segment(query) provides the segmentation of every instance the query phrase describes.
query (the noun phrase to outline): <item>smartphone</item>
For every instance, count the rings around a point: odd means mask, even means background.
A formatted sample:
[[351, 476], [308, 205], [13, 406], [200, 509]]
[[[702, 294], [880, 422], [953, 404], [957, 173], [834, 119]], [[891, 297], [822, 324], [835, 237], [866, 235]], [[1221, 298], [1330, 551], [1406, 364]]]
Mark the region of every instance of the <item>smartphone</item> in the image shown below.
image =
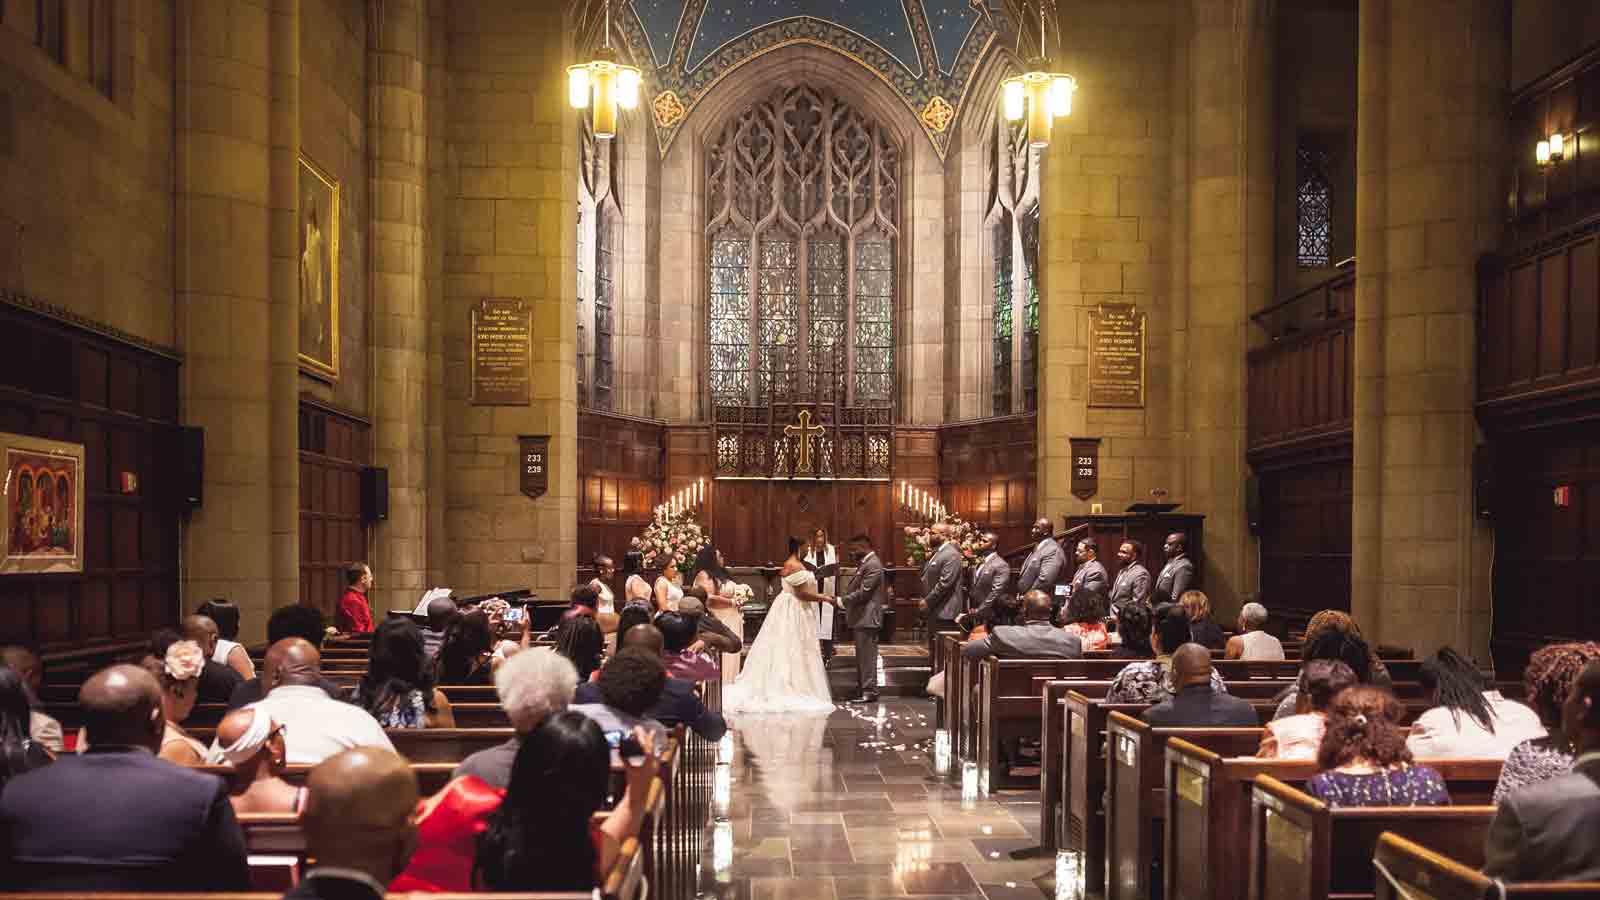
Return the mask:
[[508, 624], [517, 624], [521, 622], [526, 614], [525, 608], [512, 606], [508, 608], [502, 620]]
[[645, 751], [639, 741], [630, 734], [622, 731], [607, 731], [605, 735], [612, 752], [612, 761], [614, 765], [621, 765], [624, 761], [632, 765], [637, 765], [643, 762]]

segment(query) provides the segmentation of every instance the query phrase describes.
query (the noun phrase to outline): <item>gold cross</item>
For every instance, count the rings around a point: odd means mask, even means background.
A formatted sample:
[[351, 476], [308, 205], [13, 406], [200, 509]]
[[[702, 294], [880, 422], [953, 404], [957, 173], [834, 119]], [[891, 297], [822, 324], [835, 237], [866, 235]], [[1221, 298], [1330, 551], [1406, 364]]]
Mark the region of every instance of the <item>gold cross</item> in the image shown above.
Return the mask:
[[820, 434], [826, 430], [821, 426], [811, 424], [811, 413], [809, 409], [802, 409], [797, 416], [798, 425], [786, 425], [783, 430], [786, 436], [793, 437], [798, 435], [797, 462], [796, 472], [812, 472], [812, 436]]

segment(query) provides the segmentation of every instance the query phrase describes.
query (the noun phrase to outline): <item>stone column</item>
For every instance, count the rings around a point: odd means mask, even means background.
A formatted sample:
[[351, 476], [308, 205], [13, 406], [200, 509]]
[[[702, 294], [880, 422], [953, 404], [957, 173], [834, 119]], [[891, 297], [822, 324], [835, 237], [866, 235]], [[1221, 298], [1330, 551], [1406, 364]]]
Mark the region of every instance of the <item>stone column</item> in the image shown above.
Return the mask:
[[1203, 586], [1224, 622], [1259, 582], [1253, 536], [1248, 534], [1244, 505], [1247, 328], [1249, 313], [1271, 303], [1273, 252], [1273, 37], [1271, 5], [1255, 0], [1193, 0], [1189, 52], [1188, 279], [1184, 366], [1178, 374], [1174, 401], [1186, 406], [1187, 432], [1182, 444], [1185, 493], [1176, 497], [1187, 511], [1205, 514]]
[[294, 0], [223, 3], [181, 0], [176, 11], [176, 284], [179, 336], [184, 352], [184, 414], [186, 422], [206, 429], [204, 505], [192, 515], [185, 531], [185, 607], [212, 596], [227, 596], [241, 606], [244, 640], [261, 640], [270, 610], [298, 598], [298, 482], [295, 383], [297, 375], [296, 150], [298, 143], [298, 3]]
[[1507, 6], [1498, 0], [1363, 0], [1360, 9], [1357, 240], [1352, 608], [1370, 639], [1411, 646], [1422, 653], [1448, 642], [1487, 658], [1487, 552], [1486, 531], [1475, 525], [1472, 508], [1471, 453], [1477, 438], [1474, 417], [1476, 259], [1500, 243], [1508, 44]]
[[431, 331], [424, 282], [423, 222], [427, 207], [425, 193], [428, 129], [425, 97], [428, 24], [424, 0], [369, 0], [369, 136], [372, 209], [373, 305], [376, 362], [374, 391], [376, 464], [389, 470], [389, 519], [376, 527], [374, 610], [411, 607], [427, 584], [428, 457], [427, 406], [429, 387], [428, 354]]

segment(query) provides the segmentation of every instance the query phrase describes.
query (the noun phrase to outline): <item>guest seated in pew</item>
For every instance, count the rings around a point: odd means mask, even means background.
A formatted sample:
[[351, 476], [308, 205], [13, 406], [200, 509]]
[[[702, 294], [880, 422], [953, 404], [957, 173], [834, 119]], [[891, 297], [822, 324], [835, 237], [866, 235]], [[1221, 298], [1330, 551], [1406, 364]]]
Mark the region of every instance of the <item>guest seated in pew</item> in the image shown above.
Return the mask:
[[0, 665], [0, 789], [10, 778], [51, 763], [55, 757], [45, 746], [31, 738], [29, 694], [22, 676], [9, 666]]
[[1086, 585], [1083, 589], [1073, 592], [1066, 605], [1064, 631], [1079, 638], [1083, 651], [1104, 650], [1108, 641], [1108, 635], [1104, 619], [1106, 614], [1106, 598], [1097, 586]]
[[1179, 647], [1172, 657], [1172, 672], [1177, 691], [1172, 697], [1151, 707], [1140, 716], [1144, 721], [1157, 727], [1257, 727], [1260, 721], [1251, 704], [1215, 689], [1212, 677], [1214, 673], [1208, 649], [1196, 643], [1188, 643]]
[[1081, 640], [1075, 635], [1055, 627], [1051, 622], [1052, 598], [1043, 591], [1033, 589], [1023, 597], [1023, 625], [997, 626], [986, 636], [966, 643], [961, 650], [964, 657], [978, 659], [991, 655], [1003, 658], [1040, 658], [1073, 659], [1080, 658], [1083, 653]]
[[216, 743], [221, 748], [207, 756], [212, 765], [228, 764], [235, 773], [229, 780], [229, 797], [236, 813], [299, 813], [303, 807], [306, 790], [289, 784], [283, 777], [287, 755], [282, 728], [265, 709], [252, 707], [229, 712], [217, 727]]
[[1423, 713], [1411, 725], [1407, 746], [1415, 756], [1438, 758], [1506, 758], [1514, 747], [1529, 739], [1545, 736], [1546, 731], [1535, 712], [1524, 704], [1507, 700], [1487, 682], [1474, 664], [1449, 647], [1444, 647], [1424, 661], [1420, 669], [1420, 681], [1437, 705]]
[[434, 685], [492, 685], [492, 651], [494, 642], [488, 616], [479, 610], [455, 616], [446, 627], [442, 640], [430, 663], [431, 675]]
[[419, 796], [416, 778], [406, 761], [394, 753], [373, 748], [345, 750], [315, 767], [308, 780], [308, 800], [301, 818], [309, 855], [317, 863], [299, 884], [284, 895], [285, 900], [384, 900], [386, 884], [404, 869], [418, 844], [414, 814]]
[[374, 630], [369, 650], [368, 669], [351, 693], [351, 701], [367, 711], [386, 729], [454, 728], [454, 719], [448, 699], [436, 686], [428, 670], [421, 630], [408, 618], [389, 618]]
[[[326, 633], [324, 616], [315, 608], [299, 604], [293, 604], [275, 610], [267, 622], [267, 639], [269, 647], [289, 638], [299, 638], [320, 649]], [[226, 703], [230, 710], [260, 701], [266, 694], [263, 675], [259, 675], [236, 687]], [[322, 678], [318, 684], [331, 698], [343, 700], [348, 689], [329, 679]]]
[[1576, 754], [1572, 772], [1510, 792], [1500, 803], [1486, 838], [1485, 874], [1509, 881], [1600, 881], [1600, 661], [1587, 663], [1563, 703], [1561, 732], [1571, 740]]
[[1256, 757], [1267, 758], [1315, 760], [1325, 731], [1326, 712], [1333, 698], [1346, 689], [1358, 685], [1355, 674], [1348, 665], [1338, 660], [1313, 659], [1303, 664], [1298, 681], [1298, 713], [1268, 722]]
[[427, 625], [419, 627], [423, 642], [425, 655], [430, 659], [434, 657], [443, 641], [446, 628], [458, 614], [457, 604], [448, 596], [439, 596], [430, 601], [426, 609]]
[[[1179, 604], [1162, 604], [1153, 611], [1154, 624], [1150, 634], [1150, 642], [1156, 657], [1150, 660], [1133, 662], [1123, 667], [1107, 690], [1106, 703], [1161, 703], [1175, 694], [1177, 689], [1170, 670], [1170, 653], [1190, 641], [1191, 621], [1187, 612]], [[1209, 678], [1216, 693], [1228, 693], [1222, 678], [1212, 669]]]
[[617, 633], [617, 644], [620, 648], [627, 631], [633, 627], [643, 624], [649, 624], [656, 614], [653, 608], [635, 604], [628, 604], [619, 616], [619, 623]]
[[188, 718], [197, 702], [199, 674], [205, 661], [202, 649], [193, 641], [175, 641], [168, 645], [163, 658], [146, 657], [141, 665], [158, 680], [162, 693], [161, 702], [165, 731], [157, 754], [162, 758], [180, 765], [193, 766], [204, 764], [207, 753], [206, 747], [185, 732], [180, 723]]
[[[659, 698], [643, 716], [670, 728], [682, 723], [707, 741], [717, 741], [726, 733], [727, 727], [724, 719], [719, 713], [708, 710], [694, 691], [695, 680], [670, 676], [670, 667]], [[623, 648], [637, 648], [660, 657], [665, 651], [665, 636], [660, 628], [652, 624], [631, 628], [624, 639]], [[590, 681], [577, 687], [574, 703], [591, 704], [606, 702], [600, 685]], [[657, 617], [658, 622], [662, 619], [677, 614], [665, 613]]]
[[653, 623], [664, 640], [663, 657], [670, 677], [691, 683], [722, 678], [721, 665], [704, 652], [705, 643], [699, 640], [694, 622], [680, 613], [663, 613], [658, 615]]
[[[1358, 634], [1338, 629], [1326, 629], [1304, 643], [1302, 650], [1302, 663], [1316, 659], [1339, 660], [1351, 668], [1359, 683], [1366, 684], [1374, 677], [1374, 671], [1371, 667], [1371, 651], [1366, 643]], [[1283, 695], [1274, 713], [1274, 719], [1295, 715], [1299, 708], [1298, 687], [1290, 687]], [[1390, 684], [1386, 681], [1375, 685], [1388, 689]]]
[[1270, 661], [1280, 661], [1285, 659], [1282, 643], [1275, 637], [1264, 630], [1269, 618], [1268, 610], [1261, 603], [1249, 602], [1242, 607], [1238, 621], [1239, 634], [1228, 639], [1225, 652], [1225, 659], [1234, 659]]
[[115, 665], [90, 676], [78, 693], [89, 749], [9, 780], [0, 801], [0, 882], [7, 890], [72, 892], [105, 891], [183, 892], [248, 890], [250, 885], [244, 839], [221, 780], [156, 758], [166, 726], [161, 711], [161, 689], [153, 675], [137, 665]]
[[1352, 664], [1352, 668], [1363, 683], [1388, 688], [1392, 687], [1392, 680], [1386, 667], [1373, 648], [1364, 639], [1358, 625], [1348, 613], [1331, 609], [1318, 612], [1308, 621], [1303, 640], [1303, 647], [1327, 634], [1338, 634], [1359, 640], [1367, 653], [1367, 660], [1364, 666]]
[[1191, 627], [1190, 641], [1211, 649], [1223, 649], [1226, 642], [1224, 634], [1220, 626], [1210, 620], [1211, 608], [1208, 596], [1198, 590], [1186, 590], [1179, 596], [1178, 602], [1190, 617]]
[[740, 653], [743, 648], [743, 640], [715, 616], [707, 614], [704, 604], [703, 590], [691, 587], [685, 590], [685, 597], [679, 601], [678, 614], [687, 617], [695, 626], [698, 640], [704, 643], [706, 649], [720, 653]]
[[19, 645], [0, 646], [0, 665], [8, 666], [17, 672], [22, 681], [30, 705], [29, 732], [31, 739], [40, 744], [53, 754], [60, 754], [65, 749], [60, 722], [43, 712], [40, 696], [43, 676], [43, 664], [38, 654], [31, 648]]
[[[597, 680], [598, 702], [583, 702], [586, 698], [579, 696], [571, 708], [595, 720], [604, 731], [614, 736], [629, 734], [636, 727], [644, 727], [655, 735], [657, 747], [666, 747], [666, 730], [661, 722], [648, 718], [650, 711], [660, 700], [667, 681], [666, 669], [660, 658], [660, 651], [625, 641], [616, 656], [601, 669]], [[647, 627], [659, 637], [653, 626], [640, 625], [629, 633]]]
[[[243, 680], [237, 672], [228, 667], [205, 658], [202, 646], [202, 664], [198, 679], [198, 703], [226, 703]], [[165, 659], [167, 649], [174, 643], [184, 638], [174, 629], [160, 629], [152, 635], [150, 654], [158, 660]]]
[[[587, 681], [601, 666], [605, 640], [594, 618], [580, 614], [571, 616], [560, 623], [555, 630], [554, 645], [556, 652], [570, 661], [576, 668], [579, 681]], [[638, 614], [630, 614], [627, 609], [618, 619], [625, 621]], [[643, 615], [643, 622], [649, 622], [649, 615], [647, 611]], [[618, 637], [623, 633], [619, 630]]]
[[469, 755], [452, 773], [453, 780], [470, 775], [497, 789], [503, 789], [509, 782], [514, 760], [524, 736], [552, 714], [566, 709], [572, 701], [577, 683], [577, 672], [570, 660], [549, 648], [533, 648], [510, 659], [496, 671], [496, 693], [517, 735], [504, 743]]
[[266, 710], [283, 729], [288, 764], [293, 765], [315, 765], [346, 749], [367, 746], [393, 751], [392, 743], [376, 719], [359, 706], [333, 699], [321, 688], [320, 652], [308, 642], [298, 638], [289, 638], [271, 645], [264, 660], [264, 677], [270, 693], [253, 708]]
[[[181, 625], [182, 637], [198, 643], [210, 662], [232, 669], [243, 680], [255, 677], [255, 669], [248, 652], [241, 644], [231, 640], [223, 641], [220, 624], [203, 613], [183, 618]], [[234, 621], [234, 634], [237, 634], [237, 608], [231, 605], [217, 606], [222, 601], [210, 601], [202, 608], [219, 610], [218, 614], [227, 617], [231, 610]]]
[[1574, 759], [1570, 749], [1571, 740], [1562, 732], [1562, 709], [1580, 674], [1588, 664], [1600, 659], [1600, 644], [1592, 642], [1574, 642], [1548, 645], [1534, 652], [1524, 670], [1525, 695], [1547, 730], [1547, 735], [1525, 740], [1512, 749], [1503, 766], [1493, 796], [1497, 806], [1509, 792], [1525, 785], [1546, 781], [1571, 771]]
[[1449, 805], [1450, 799], [1441, 774], [1430, 767], [1413, 764], [1413, 753], [1405, 745], [1405, 730], [1399, 725], [1404, 709], [1387, 689], [1358, 685], [1340, 692], [1329, 706], [1324, 736], [1316, 759], [1323, 770], [1307, 782], [1307, 793], [1333, 807]]
[[1145, 603], [1132, 603], [1123, 605], [1117, 612], [1117, 634], [1120, 640], [1111, 646], [1111, 657], [1115, 659], [1153, 659], [1156, 655], [1151, 643], [1151, 636], [1153, 629], [1153, 609]]

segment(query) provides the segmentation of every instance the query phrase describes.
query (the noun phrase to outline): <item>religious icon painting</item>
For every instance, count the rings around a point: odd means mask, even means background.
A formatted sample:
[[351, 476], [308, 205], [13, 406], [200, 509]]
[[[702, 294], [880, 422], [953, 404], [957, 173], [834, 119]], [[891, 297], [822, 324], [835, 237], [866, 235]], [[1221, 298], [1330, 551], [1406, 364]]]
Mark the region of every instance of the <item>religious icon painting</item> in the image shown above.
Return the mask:
[[299, 158], [298, 183], [299, 360], [302, 371], [323, 380], [336, 380], [339, 375], [339, 235], [340, 185], [332, 175], [302, 154]]
[[0, 574], [70, 573], [83, 571], [83, 474], [84, 446], [21, 435], [0, 433], [5, 469], [5, 520], [3, 529], [5, 553], [0, 562]]

